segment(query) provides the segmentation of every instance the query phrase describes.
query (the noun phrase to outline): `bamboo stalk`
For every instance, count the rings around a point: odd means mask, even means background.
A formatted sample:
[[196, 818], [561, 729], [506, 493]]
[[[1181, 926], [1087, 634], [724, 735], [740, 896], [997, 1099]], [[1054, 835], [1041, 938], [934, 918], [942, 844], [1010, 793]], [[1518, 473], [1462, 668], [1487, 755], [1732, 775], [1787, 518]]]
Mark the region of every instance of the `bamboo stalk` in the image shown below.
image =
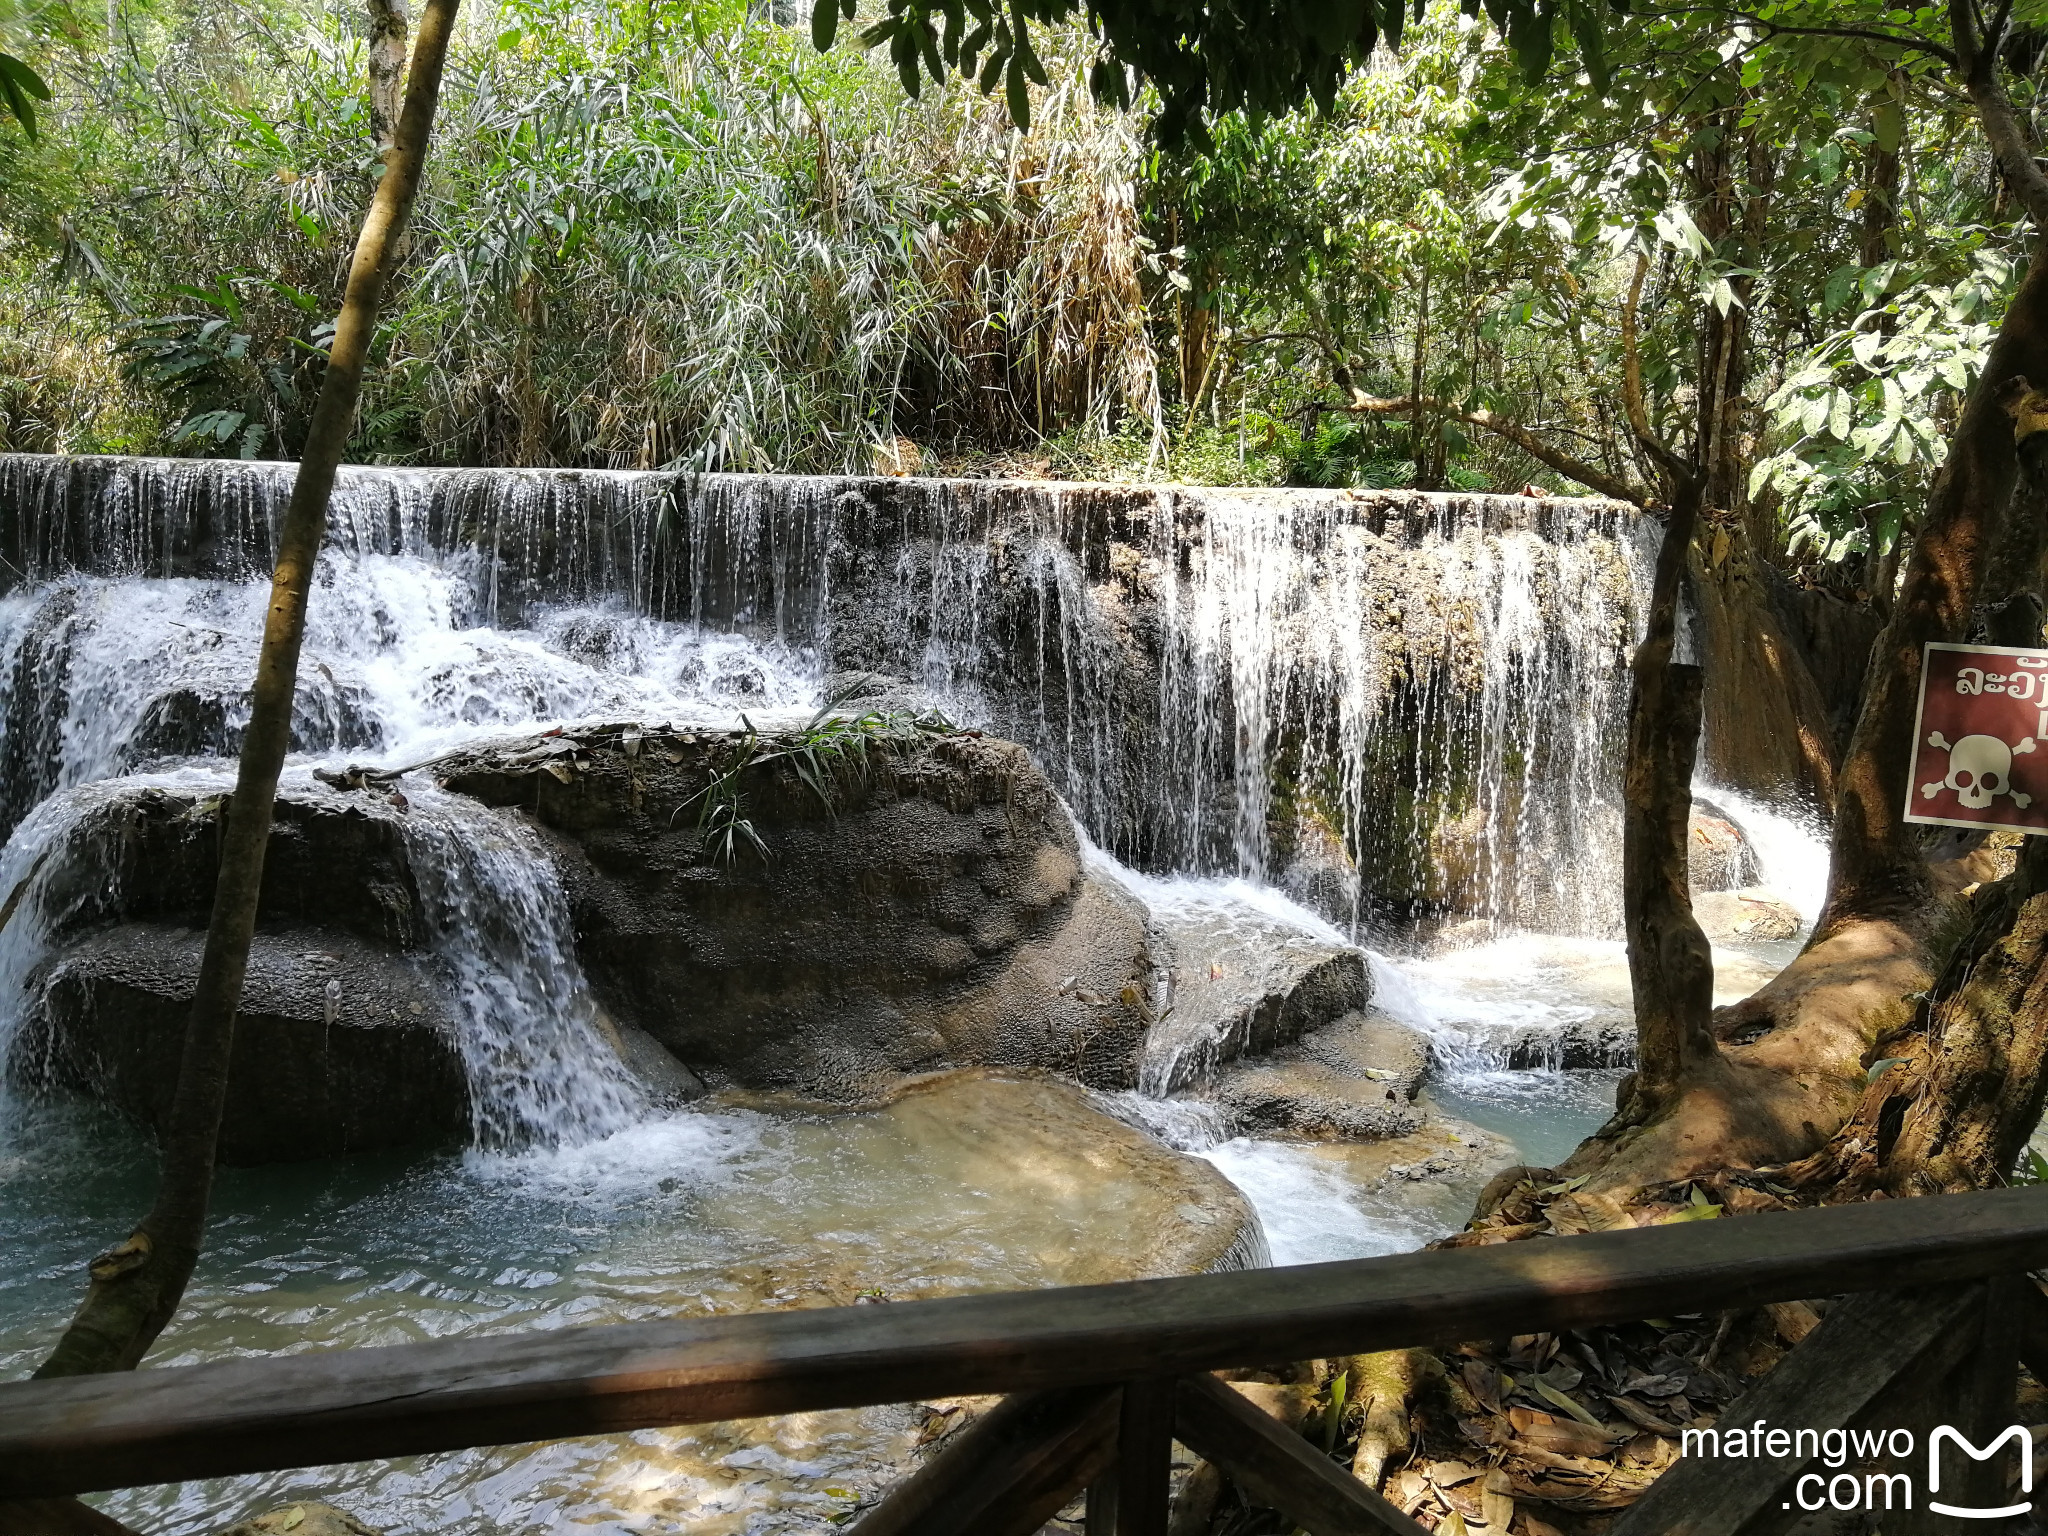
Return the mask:
[[278, 779], [286, 756], [308, 596], [336, 473], [350, 438], [386, 275], [417, 193], [459, 0], [428, 0], [419, 26], [396, 141], [359, 235], [319, 397], [282, 528], [247, 730], [226, 823], [216, 894], [163, 1151], [161, 1178], [152, 1208], [124, 1243], [91, 1261], [88, 1295], [37, 1376], [50, 1377], [133, 1369], [173, 1315], [196, 1264], [210, 1201], [234, 1030], [254, 929]]

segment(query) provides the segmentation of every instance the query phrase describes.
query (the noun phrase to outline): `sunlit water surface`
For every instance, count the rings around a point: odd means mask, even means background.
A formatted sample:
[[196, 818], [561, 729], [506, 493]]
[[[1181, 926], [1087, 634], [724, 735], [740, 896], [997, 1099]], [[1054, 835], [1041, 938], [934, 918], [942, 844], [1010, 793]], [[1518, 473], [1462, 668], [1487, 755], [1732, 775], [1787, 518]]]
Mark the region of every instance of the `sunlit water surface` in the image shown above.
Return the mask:
[[[222, 1173], [206, 1257], [152, 1365], [612, 1321], [1080, 1283], [1141, 1271], [1157, 1212], [1136, 1223], [1145, 1196], [1059, 1140], [906, 1101], [885, 1111], [825, 1116], [737, 1107], [659, 1114], [622, 1100], [555, 1149], [491, 1155], [461, 1149]], [[584, 719], [776, 724], [802, 719], [820, 702], [815, 658], [800, 647], [656, 622], [615, 603], [532, 609], [518, 630], [485, 623], [464, 569], [410, 556], [327, 555], [303, 668], [308, 717], [329, 733], [315, 756], [404, 766], [480, 737]], [[300, 1471], [108, 1496], [109, 1511], [160, 1536], [194, 1536], [291, 1497], [328, 1497], [381, 1530], [465, 1536], [686, 1529], [704, 1536], [819, 1528], [901, 1474], [924, 1427], [914, 1405]], [[161, 704], [181, 691], [228, 700], [222, 724], [237, 729], [264, 590], [255, 582], [80, 577], [0, 599], [0, 660], [10, 678], [63, 677], [64, 717], [47, 722], [53, 791], [132, 771], [168, 750]], [[1610, 1112], [1617, 1070], [1510, 1070], [1504, 1055], [1511, 1039], [1627, 1011], [1620, 945], [1510, 933], [1481, 945], [1417, 957], [1371, 957], [1379, 1005], [1431, 1040], [1433, 1103], [1510, 1138], [1526, 1161], [1554, 1163]], [[151, 1195], [154, 1159], [133, 1129], [75, 1101], [33, 1103], [0, 1091], [0, 1374], [22, 1375], [46, 1349], [76, 1300], [82, 1262], [125, 1231]], [[1353, 1149], [1237, 1138], [1195, 1104], [1157, 1099], [1123, 1113], [1227, 1176], [1258, 1210], [1274, 1263], [1297, 1263], [1408, 1250], [1462, 1223], [1472, 1188], [1389, 1189], [1384, 1159]], [[1119, 873], [1153, 909], [1207, 924], [1243, 921], [1252, 948], [1278, 928], [1319, 944], [1344, 941], [1329, 923], [1255, 882], [1150, 877]], [[1773, 881], [1811, 884], [1811, 839], [1761, 808], [1742, 806]], [[496, 974], [523, 963], [573, 972], [559, 935], [531, 935], [525, 958], [450, 952], [443, 960]], [[452, 875], [496, 845], [434, 823], [432, 793], [422, 799], [422, 837], [447, 844]], [[1747, 992], [1774, 957], [1730, 954], [1723, 992]]]

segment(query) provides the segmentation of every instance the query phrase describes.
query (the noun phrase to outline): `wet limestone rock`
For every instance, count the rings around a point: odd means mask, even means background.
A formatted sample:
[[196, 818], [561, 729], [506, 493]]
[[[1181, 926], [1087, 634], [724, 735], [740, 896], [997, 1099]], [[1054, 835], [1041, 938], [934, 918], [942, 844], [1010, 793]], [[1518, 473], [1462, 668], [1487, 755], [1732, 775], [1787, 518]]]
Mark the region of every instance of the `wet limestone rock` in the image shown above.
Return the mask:
[[1218, 1073], [1210, 1093], [1240, 1127], [1253, 1133], [1278, 1133], [1315, 1139], [1376, 1140], [1413, 1134], [1423, 1126], [1427, 1113], [1412, 1102], [1427, 1063], [1427, 1045], [1415, 1032], [1383, 1016], [1354, 1013], [1302, 1037], [1298, 1042], [1260, 1058], [1235, 1060]]
[[1420, 1032], [1375, 1010], [1350, 1014], [1301, 1038], [1299, 1049], [1305, 1058], [1323, 1063], [1351, 1077], [1366, 1079], [1381, 1083], [1401, 1098], [1414, 1100], [1430, 1064], [1429, 1042]]
[[1709, 939], [1737, 941], [1781, 941], [1796, 938], [1804, 924], [1799, 912], [1777, 895], [1763, 886], [1744, 889], [1707, 892], [1694, 897], [1694, 914]]
[[[257, 934], [238, 1016], [219, 1151], [229, 1165], [306, 1160], [457, 1137], [469, 1127], [468, 1092], [441, 986], [419, 961], [332, 928]], [[40, 1062], [50, 1080], [83, 1089], [159, 1132], [167, 1123], [205, 937], [197, 927], [132, 922], [93, 934], [61, 950], [45, 968], [42, 1009], [26, 1055]]]
[[1584, 1020], [1575, 1020], [1555, 1028], [1531, 1027], [1516, 1034], [1508, 1044], [1506, 1066], [1518, 1070], [1576, 1070], [1634, 1066], [1636, 1059], [1636, 1034], [1632, 1020], [1624, 1017], [1598, 1016]]
[[[1131, 1086], [1150, 1017], [1152, 950], [1142, 907], [1124, 891], [1083, 873], [1073, 823], [1023, 748], [969, 732], [873, 741], [814, 770], [786, 738], [609, 726], [463, 753], [437, 765], [446, 788], [528, 814], [546, 833], [574, 914], [578, 954], [602, 1002], [619, 1021], [640, 1026], [709, 1082], [849, 1099], [870, 1096], [901, 1075], [968, 1065], [1042, 1067], [1102, 1088]], [[746, 821], [728, 844], [715, 835], [720, 816]]]
[[1374, 1141], [1322, 1141], [1308, 1144], [1308, 1154], [1338, 1170], [1347, 1186], [1370, 1191], [1379, 1200], [1412, 1217], [1419, 1228], [1453, 1231], [1465, 1224], [1488, 1181], [1521, 1161], [1513, 1143], [1502, 1135], [1434, 1111], [1423, 1124], [1407, 1134]]
[[[221, 1156], [234, 1164], [312, 1159], [460, 1136], [469, 1126], [468, 1096], [445, 986], [427, 962], [425, 930], [399, 810], [382, 801], [295, 790], [279, 799], [230, 1071]], [[221, 796], [204, 789], [115, 782], [99, 790], [49, 855], [38, 906], [54, 916], [13, 1070], [32, 1081], [78, 1088], [160, 1131], [174, 1090], [217, 874]]]
[[1739, 826], [1710, 801], [1694, 800], [1688, 830], [1689, 878], [1694, 893], [1727, 891], [1753, 884], [1761, 878], [1761, 866], [1753, 848]]
[[379, 1536], [378, 1532], [334, 1506], [316, 1502], [302, 1502], [278, 1508], [236, 1523], [223, 1531], [220, 1536]]
[[1311, 1032], [1366, 1007], [1372, 984], [1362, 951], [1321, 938], [1277, 917], [1265, 919], [1239, 906], [1196, 901], [1154, 904], [1150, 915], [1165, 976], [1167, 1004], [1146, 1045], [1145, 1087], [1161, 1095], [1200, 1082], [1239, 1057], [1262, 1055], [1287, 1047]]
[[[912, 1077], [891, 1087], [877, 1102], [854, 1108], [793, 1104], [786, 1098], [727, 1091], [708, 1103], [829, 1114], [852, 1126], [887, 1118], [895, 1135], [919, 1147], [931, 1163], [1002, 1210], [1003, 1245], [1013, 1254], [1027, 1254], [1049, 1284], [1080, 1285], [1260, 1267], [1269, 1262], [1264, 1232], [1247, 1198], [1209, 1162], [1169, 1148], [1100, 1109], [1088, 1092], [1047, 1072], [970, 1068]], [[819, 1268], [777, 1266], [775, 1286], [848, 1303], [857, 1299], [853, 1287], [875, 1283], [866, 1270], [844, 1270], [845, 1257], [828, 1242], [806, 1244]], [[926, 1233], [945, 1252], [920, 1256], [908, 1273], [944, 1278], [944, 1265], [969, 1261], [977, 1243]], [[1105, 1214], [1113, 1211], [1114, 1241], [1106, 1240]], [[899, 1294], [941, 1294], [948, 1286]], [[898, 1253], [891, 1263], [911, 1264], [908, 1254]]]

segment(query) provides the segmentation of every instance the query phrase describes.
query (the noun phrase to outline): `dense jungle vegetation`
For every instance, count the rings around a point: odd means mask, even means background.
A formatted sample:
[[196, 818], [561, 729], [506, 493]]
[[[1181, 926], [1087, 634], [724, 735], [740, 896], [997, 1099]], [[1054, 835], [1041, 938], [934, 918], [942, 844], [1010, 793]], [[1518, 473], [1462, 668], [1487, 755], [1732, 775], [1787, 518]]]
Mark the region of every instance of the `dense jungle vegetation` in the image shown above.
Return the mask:
[[[500, 0], [463, 24], [417, 226], [384, 321], [353, 457], [404, 463], [840, 470], [895, 462], [904, 438], [928, 467], [1229, 482], [1518, 489], [1525, 483], [1643, 497], [1656, 476], [1627, 427], [1621, 336], [1634, 318], [1651, 423], [1684, 421], [1728, 331], [1734, 409], [1716, 505], [1749, 522], [1763, 545], [1831, 563], [1842, 588], [1867, 586], [1926, 482], [2019, 268], [2020, 217], [1955, 91], [1927, 61], [1873, 35], [1789, 43], [1739, 21], [1628, 28], [1608, 93], [1530, 90], [1502, 34], [1442, 2], [1344, 85], [1327, 113], [1225, 117], [1177, 150], [1147, 136], [1149, 101], [1104, 108], [1085, 87], [1094, 45], [1078, 28], [1040, 36], [1047, 76], [1019, 133], [1003, 101], [958, 84], [906, 99], [884, 48], [865, 52], [851, 27], [821, 56], [794, 10], [730, 0]], [[347, 3], [72, 5], [10, 0], [0, 36], [53, 84], [38, 142], [0, 129], [0, 448], [292, 457], [304, 435], [323, 336], [377, 166], [364, 93], [367, 14]]]

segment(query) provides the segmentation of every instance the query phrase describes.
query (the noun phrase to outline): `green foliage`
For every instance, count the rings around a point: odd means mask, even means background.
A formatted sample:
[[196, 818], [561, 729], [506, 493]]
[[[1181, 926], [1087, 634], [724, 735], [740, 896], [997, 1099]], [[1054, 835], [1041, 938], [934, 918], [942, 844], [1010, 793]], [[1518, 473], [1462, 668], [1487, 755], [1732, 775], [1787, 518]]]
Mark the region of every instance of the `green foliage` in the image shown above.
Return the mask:
[[[492, 27], [459, 35], [411, 247], [387, 303], [354, 456], [402, 461], [866, 471], [877, 445], [899, 435], [946, 449], [1028, 443], [1042, 434], [1119, 432], [1133, 418], [1157, 436], [1156, 370], [1145, 316], [1144, 253], [1132, 186], [1137, 124], [1089, 104], [1072, 35], [1041, 40], [1055, 85], [1041, 90], [1040, 129], [1021, 140], [969, 90], [905, 106], [856, 48], [823, 56], [740, 0], [658, 0], [626, 11], [594, 0], [505, 0]], [[63, 277], [104, 304], [106, 333], [174, 426], [142, 449], [292, 455], [305, 430], [324, 319], [337, 307], [352, 237], [375, 180], [357, 14], [305, 0], [225, 21], [182, 0], [123, 0], [121, 45], [52, 48], [57, 71], [75, 81], [31, 157], [0, 141], [0, 227], [84, 253]], [[48, 293], [0, 288], [0, 329], [33, 348]]]
[[[1636, 355], [1651, 429], [1681, 449], [1698, 442], [1701, 359], [1716, 323], [1745, 338], [1729, 506], [1822, 564], [1880, 550], [1911, 517], [2026, 241], [1938, 47], [1948, 22], [1937, 7], [1812, 0], [1620, 12], [1603, 4], [1286, 4], [1243, 15], [1216, 2], [898, 0], [864, 11], [865, 49], [833, 6], [794, 34], [747, 0], [506, 0], [459, 37], [412, 246], [394, 278], [353, 456], [404, 462], [864, 471], [900, 436], [934, 469], [1261, 484], [1569, 487], [1579, 471], [1655, 491], [1659, 476], [1625, 419], [1622, 314], [1639, 287]], [[38, 21], [0, 28], [0, 43], [55, 87], [35, 141], [0, 132], [0, 403], [6, 444], [289, 456], [297, 449], [353, 232], [375, 180], [357, 11], [308, 0], [222, 13], [189, 0], [119, 0], [115, 31], [36, 0]], [[2033, 113], [2034, 81], [2008, 69], [2007, 88]], [[1489, 420], [1554, 450], [1546, 463]]]
[[[962, 0], [888, 0], [887, 13], [861, 34], [869, 47], [887, 46], [905, 91], [918, 96], [923, 77], [973, 79], [985, 94], [1001, 85], [1014, 122], [1029, 126], [1029, 83], [1046, 84], [1044, 69], [1034, 52], [1030, 29], [1082, 18], [1101, 45], [1088, 77], [1097, 99], [1126, 108], [1132, 103], [1135, 76], [1156, 91], [1160, 104], [1153, 130], [1168, 149], [1208, 142], [1210, 123], [1237, 112], [1256, 120], [1282, 116], [1312, 103], [1327, 113], [1352, 73], [1372, 58], [1382, 41], [1398, 49], [1411, 13], [1409, 0], [1282, 0], [1248, 9], [1229, 0]], [[1594, 0], [1483, 0], [1485, 13], [1506, 37], [1526, 82], [1539, 82], [1552, 62], [1560, 34], [1574, 41], [1597, 90], [1607, 81], [1603, 6]], [[837, 0], [814, 11], [814, 40], [820, 49], [830, 46], [842, 16], [852, 19], [855, 0]], [[1464, 0], [1465, 14], [1480, 15], [1482, 0]], [[1413, 20], [1424, 16], [1424, 0], [1413, 0]]]
[[1830, 562], [1873, 549], [1883, 554], [1897, 538], [1907, 506], [1902, 491], [1924, 485], [1941, 462], [1963, 398], [1983, 368], [1999, 315], [2021, 273], [2012, 253], [1979, 248], [1968, 275], [1955, 282], [1906, 282], [1902, 263], [1839, 270], [1828, 283], [1822, 311], [1847, 314], [1848, 322], [1791, 360], [1787, 379], [1763, 404], [1783, 449], [1757, 462], [1750, 476], [1751, 495], [1767, 487], [1780, 493], [1793, 549], [1809, 548]]
[[753, 770], [785, 762], [830, 814], [836, 815], [844, 783], [867, 781], [880, 754], [908, 752], [959, 730], [940, 712], [885, 709], [848, 717], [839, 708], [867, 684], [860, 679], [832, 696], [805, 725], [793, 733], [763, 737], [744, 716], [742, 736], [706, 787], [677, 810], [699, 806], [698, 827], [715, 861], [732, 864], [744, 845], [765, 860], [772, 855], [748, 814], [744, 779]]
[[37, 136], [36, 102], [51, 100], [51, 90], [38, 74], [24, 61], [5, 52], [0, 52], [0, 102], [14, 118], [27, 138], [33, 141]]

